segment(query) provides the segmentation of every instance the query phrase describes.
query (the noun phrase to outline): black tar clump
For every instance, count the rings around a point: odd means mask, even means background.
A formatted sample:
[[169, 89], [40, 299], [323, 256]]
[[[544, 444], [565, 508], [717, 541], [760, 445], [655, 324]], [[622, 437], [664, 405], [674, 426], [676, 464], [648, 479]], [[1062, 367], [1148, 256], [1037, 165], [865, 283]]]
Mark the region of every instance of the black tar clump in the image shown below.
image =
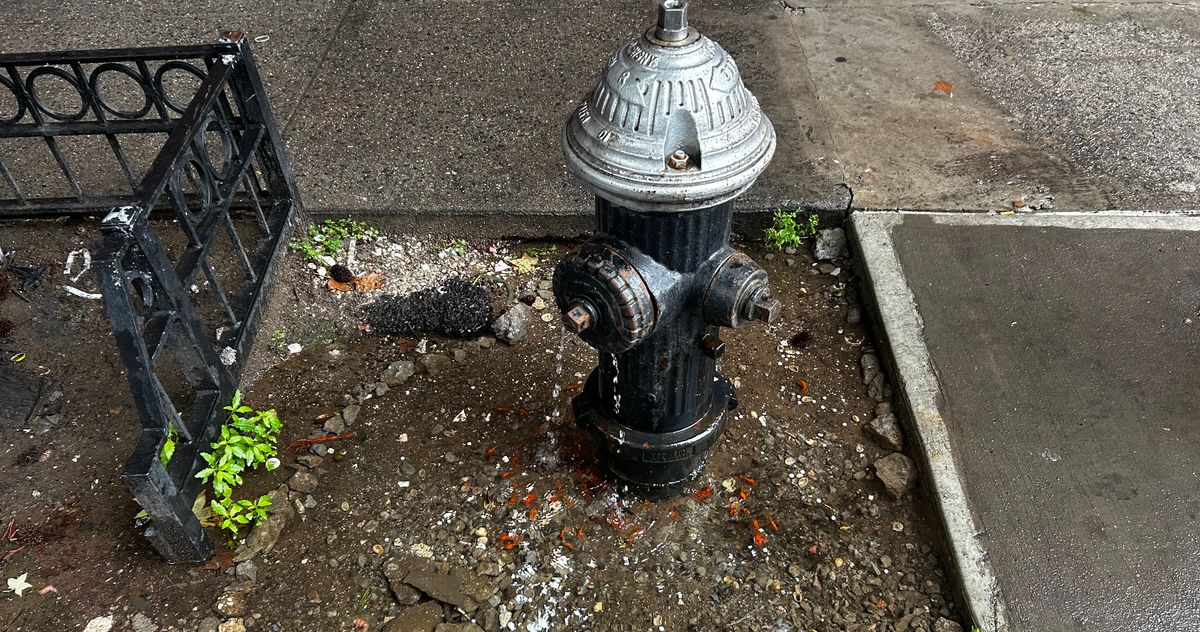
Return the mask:
[[440, 286], [418, 291], [405, 296], [385, 296], [364, 308], [364, 319], [375, 332], [388, 334], [428, 333], [459, 336], [477, 334], [491, 323], [491, 300], [482, 287], [468, 283], [460, 279], [450, 279]]

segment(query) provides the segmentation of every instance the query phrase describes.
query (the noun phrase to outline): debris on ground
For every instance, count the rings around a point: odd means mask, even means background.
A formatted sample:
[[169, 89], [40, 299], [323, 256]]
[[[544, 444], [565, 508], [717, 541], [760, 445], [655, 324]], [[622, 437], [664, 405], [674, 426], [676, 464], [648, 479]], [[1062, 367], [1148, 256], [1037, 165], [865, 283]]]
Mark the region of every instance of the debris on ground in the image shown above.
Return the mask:
[[1031, 193], [1023, 195], [1012, 202], [1012, 208], [1019, 212], [1027, 212], [1048, 211], [1054, 209], [1054, 196], [1047, 193]]
[[903, 437], [896, 417], [890, 410], [890, 405], [885, 409], [883, 403], [877, 409], [873, 419], [866, 426], [867, 434], [873, 438], [882, 448], [897, 452], [903, 450]]
[[479, 286], [456, 278], [445, 281], [441, 286], [418, 291], [406, 296], [385, 296], [364, 307], [364, 321], [371, 325], [373, 331], [385, 334], [399, 334], [424, 333], [463, 336], [477, 334], [488, 326], [491, 320], [491, 299], [485, 290]]
[[814, 246], [814, 256], [817, 260], [826, 261], [844, 257], [846, 254], [846, 236], [844, 230], [840, 228], [825, 229], [818, 231]]
[[533, 318], [533, 309], [528, 305], [522, 302], [517, 302], [491, 324], [492, 330], [497, 339], [510, 345], [518, 344], [527, 336], [530, 323]]
[[20, 292], [27, 292], [37, 288], [48, 275], [49, 270], [48, 266], [26, 267], [21, 266], [9, 265], [8, 270], [11, 274], [17, 278], [20, 283], [19, 288]]
[[915, 465], [911, 459], [902, 453], [894, 453], [874, 461], [874, 466], [878, 479], [882, 482], [889, 493], [896, 499], [900, 499], [916, 485], [916, 470]]

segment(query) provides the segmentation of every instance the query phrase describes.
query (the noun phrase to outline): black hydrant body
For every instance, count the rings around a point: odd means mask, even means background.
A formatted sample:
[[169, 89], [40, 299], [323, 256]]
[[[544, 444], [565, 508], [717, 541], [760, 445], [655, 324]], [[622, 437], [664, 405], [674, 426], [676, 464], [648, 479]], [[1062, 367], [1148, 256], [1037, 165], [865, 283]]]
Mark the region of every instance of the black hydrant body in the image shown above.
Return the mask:
[[752, 320], [773, 321], [780, 306], [770, 295], [764, 270], [729, 244], [734, 198], [751, 185], [769, 161], [775, 146], [774, 130], [742, 83], [735, 64], [726, 52], [687, 24], [686, 0], [659, 0], [657, 25], [615, 54], [595, 87], [569, 121], [563, 137], [568, 164], [596, 194], [596, 235], [564, 258], [555, 271], [554, 292], [566, 326], [599, 351], [599, 364], [573, 403], [577, 422], [595, 435], [607, 468], [624, 480], [639, 486], [662, 487], [687, 481], [699, 474], [737, 399], [731, 384], [717, 373], [716, 362], [724, 351], [719, 327], [739, 327]]

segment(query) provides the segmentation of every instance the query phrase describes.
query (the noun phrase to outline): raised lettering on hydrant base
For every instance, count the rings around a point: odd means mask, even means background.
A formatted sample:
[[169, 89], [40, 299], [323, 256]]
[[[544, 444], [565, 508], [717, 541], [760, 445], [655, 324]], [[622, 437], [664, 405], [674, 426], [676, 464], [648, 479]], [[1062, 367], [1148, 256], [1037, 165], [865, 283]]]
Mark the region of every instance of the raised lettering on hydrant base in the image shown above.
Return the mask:
[[618, 51], [601, 74], [598, 83], [566, 125], [563, 142], [567, 163], [596, 195], [597, 233], [561, 262], [555, 272], [554, 291], [566, 327], [599, 351], [599, 363], [573, 402], [577, 421], [597, 438], [608, 470], [636, 486], [667, 487], [698, 476], [737, 401], [731, 384], [717, 373], [716, 362], [724, 351], [719, 327], [739, 327], [755, 320], [770, 322], [779, 316], [779, 302], [771, 297], [765, 272], [752, 259], [728, 246], [734, 198], [748, 188], [768, 164], [775, 148], [775, 132], [726, 51], [687, 24], [687, 0], [659, 0], [657, 24]]

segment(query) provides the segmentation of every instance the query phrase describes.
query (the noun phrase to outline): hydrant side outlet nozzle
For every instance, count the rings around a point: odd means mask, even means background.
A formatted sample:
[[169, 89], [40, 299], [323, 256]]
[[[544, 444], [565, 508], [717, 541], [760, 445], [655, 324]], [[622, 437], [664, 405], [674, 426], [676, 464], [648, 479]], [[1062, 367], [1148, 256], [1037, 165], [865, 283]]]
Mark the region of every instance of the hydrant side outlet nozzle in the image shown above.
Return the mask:
[[600, 361], [573, 402], [576, 421], [597, 440], [601, 458], [614, 475], [639, 488], [671, 489], [699, 475], [737, 400], [732, 384], [717, 372], [717, 362], [726, 349], [719, 327], [740, 327], [754, 321], [771, 322], [779, 317], [780, 305], [771, 295], [765, 270], [729, 245], [734, 198], [751, 185], [769, 162], [775, 147], [775, 131], [740, 78], [735, 62], [723, 49], [688, 25], [687, 0], [658, 0], [656, 25], [618, 51], [564, 129], [563, 145], [568, 165], [596, 195], [597, 228], [593, 237], [565, 256], [555, 269], [553, 287], [564, 327], [598, 350]]

